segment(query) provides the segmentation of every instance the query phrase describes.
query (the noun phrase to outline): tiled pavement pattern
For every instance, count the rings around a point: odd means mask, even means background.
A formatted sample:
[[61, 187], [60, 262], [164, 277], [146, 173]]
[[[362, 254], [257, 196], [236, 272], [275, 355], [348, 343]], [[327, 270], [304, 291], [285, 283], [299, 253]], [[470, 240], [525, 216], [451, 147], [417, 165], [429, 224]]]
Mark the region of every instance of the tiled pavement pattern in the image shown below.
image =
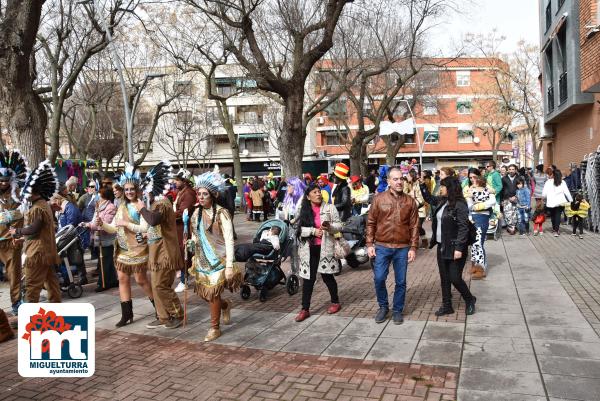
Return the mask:
[[0, 344], [0, 389], [0, 400], [192, 400], [228, 400], [232, 401], [253, 400], [292, 400], [296, 401], [335, 400], [435, 401], [455, 400], [457, 368], [439, 368], [417, 364], [402, 364], [250, 349], [169, 339], [162, 337], [131, 334], [125, 331], [110, 331], [99, 329], [97, 333], [96, 372], [92, 378], [72, 379], [23, 379], [16, 372], [17, 361], [15, 341]]
[[600, 336], [600, 235], [586, 233], [583, 239], [571, 236], [570, 226], [562, 226], [562, 234], [558, 239], [546, 234], [542, 237], [532, 239], [533, 244], [555, 274], [562, 285], [594, 329]]
[[[459, 378], [458, 401], [529, 401], [600, 400], [600, 339], [536, 249], [537, 241], [545, 241], [546, 237], [521, 238], [505, 235], [502, 242], [490, 242], [488, 249], [493, 265], [486, 280], [472, 282], [471, 289], [478, 298], [478, 312], [467, 319]], [[551, 238], [556, 244], [567, 239]]]

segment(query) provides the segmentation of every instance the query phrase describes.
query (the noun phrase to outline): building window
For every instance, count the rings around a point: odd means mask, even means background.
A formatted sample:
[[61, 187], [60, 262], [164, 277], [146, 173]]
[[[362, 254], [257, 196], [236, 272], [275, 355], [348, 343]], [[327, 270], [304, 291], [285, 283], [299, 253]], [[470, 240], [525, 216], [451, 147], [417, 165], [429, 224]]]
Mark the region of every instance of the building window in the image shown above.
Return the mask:
[[545, 12], [545, 23], [546, 31], [549, 29], [552, 24], [552, 15], [551, 4], [551, 0], [548, 0], [548, 1]]
[[392, 113], [394, 117], [405, 117], [409, 111], [408, 107], [407, 102], [406, 100], [401, 99], [399, 100], [393, 100], [390, 102], [388, 107], [390, 112]]
[[241, 124], [263, 124], [263, 111], [261, 107], [255, 106], [239, 106], [236, 111], [236, 123]]
[[262, 133], [256, 134], [239, 134], [239, 146], [241, 151], [246, 150], [251, 153], [268, 153], [269, 147], [269, 143], [267, 135]]
[[193, 138], [189, 138], [181, 139], [179, 142], [179, 152], [183, 153], [187, 153], [191, 151], [194, 146], [194, 142]]
[[457, 82], [457, 86], [462, 87], [470, 86], [470, 71], [457, 71], [456, 74]]
[[474, 141], [474, 134], [472, 130], [458, 130], [458, 143], [473, 143]]
[[340, 119], [346, 117], [346, 99], [340, 99], [333, 102], [326, 107], [325, 111], [330, 119]]
[[178, 81], [174, 82], [173, 87], [174, 92], [183, 96], [190, 96], [192, 95], [193, 87], [192, 81]]
[[415, 127], [412, 134], [408, 134], [404, 135], [404, 144], [415, 144], [416, 142], [416, 129]]
[[562, 104], [567, 100], [568, 96], [567, 73], [567, 50], [566, 29], [564, 26], [559, 32], [557, 36], [557, 46], [559, 54], [559, 60], [558, 67], [560, 68], [559, 85], [559, 103]]
[[423, 114], [426, 115], [437, 115], [438, 113], [438, 109], [437, 100], [435, 99], [425, 99], [423, 102]]
[[[143, 153], [145, 150], [147, 145], [147, 141], [139, 141], [138, 144], [138, 152], [136, 153]], [[153, 152], [153, 143], [150, 143], [149, 148], [149, 152]]]
[[424, 134], [424, 142], [427, 143], [439, 143], [439, 132], [437, 131], [425, 131]]
[[334, 130], [330, 131], [322, 131], [323, 144], [326, 146], [337, 146], [346, 144], [348, 136], [346, 130]]
[[182, 111], [178, 111], [177, 114], [177, 123], [184, 124], [188, 124], [192, 122], [192, 111], [186, 110]]
[[460, 100], [458, 101], [457, 102], [457, 113], [460, 114], [471, 114], [472, 110], [472, 105], [471, 101], [467, 100]]

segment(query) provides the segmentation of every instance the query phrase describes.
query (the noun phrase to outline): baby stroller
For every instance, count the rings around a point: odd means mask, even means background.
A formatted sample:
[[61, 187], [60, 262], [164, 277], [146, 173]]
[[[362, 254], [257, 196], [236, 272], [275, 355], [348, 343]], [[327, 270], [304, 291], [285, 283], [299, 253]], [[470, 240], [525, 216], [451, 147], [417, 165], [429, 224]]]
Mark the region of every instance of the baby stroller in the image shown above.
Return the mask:
[[84, 252], [81, 239], [82, 234], [86, 232], [86, 228], [78, 226], [68, 225], [59, 230], [56, 235], [56, 243], [59, 256], [63, 262], [58, 267], [57, 272], [59, 279], [59, 283], [62, 291], [67, 293], [70, 298], [80, 298], [83, 292], [83, 288], [80, 282], [81, 278], [77, 266], [82, 266], [84, 263]]
[[293, 295], [297, 293], [299, 288], [299, 279], [297, 273], [293, 268], [289, 276], [286, 276], [281, 267], [282, 262], [286, 260], [290, 255], [292, 251], [292, 240], [288, 226], [284, 221], [273, 219], [262, 223], [258, 229], [253, 239], [254, 242], [258, 242], [263, 232], [270, 229], [275, 226], [280, 228], [279, 238], [280, 246], [280, 250], [274, 250], [267, 254], [253, 254], [245, 265], [244, 283], [241, 287], [240, 295], [243, 300], [249, 299], [251, 292], [250, 286], [253, 286], [259, 293], [259, 298], [263, 303], [266, 299], [266, 291], [270, 290], [278, 284], [285, 285], [289, 295]]
[[500, 223], [501, 213], [497, 204], [493, 209], [490, 218], [487, 232], [486, 233], [487, 236], [493, 236], [493, 240], [498, 240], [501, 236], [502, 231], [500, 227]]

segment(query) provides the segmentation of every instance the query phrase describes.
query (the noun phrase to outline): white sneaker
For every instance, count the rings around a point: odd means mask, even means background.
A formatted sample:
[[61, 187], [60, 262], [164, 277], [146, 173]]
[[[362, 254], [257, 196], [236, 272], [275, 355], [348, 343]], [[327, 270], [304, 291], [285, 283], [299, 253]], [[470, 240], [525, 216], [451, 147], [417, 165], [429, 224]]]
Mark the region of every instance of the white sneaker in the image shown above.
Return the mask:
[[176, 294], [177, 293], [180, 293], [187, 289], [187, 288], [185, 284], [180, 282], [175, 289]]

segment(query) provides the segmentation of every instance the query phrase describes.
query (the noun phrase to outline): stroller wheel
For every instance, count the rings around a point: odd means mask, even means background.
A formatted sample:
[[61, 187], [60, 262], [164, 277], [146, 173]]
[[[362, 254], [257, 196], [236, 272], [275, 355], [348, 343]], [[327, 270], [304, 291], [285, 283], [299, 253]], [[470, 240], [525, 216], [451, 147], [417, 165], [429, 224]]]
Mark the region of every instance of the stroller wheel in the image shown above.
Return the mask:
[[294, 274], [290, 274], [286, 281], [286, 288], [289, 295], [293, 295], [297, 293], [299, 289], [299, 281], [298, 276]]
[[247, 285], [242, 285], [241, 287], [240, 294], [241, 298], [245, 300], [247, 300], [250, 298], [251, 290], [249, 286]]
[[82, 286], [78, 284], [70, 284], [67, 290], [67, 294], [68, 294], [70, 298], [78, 298], [82, 296], [83, 290]]

